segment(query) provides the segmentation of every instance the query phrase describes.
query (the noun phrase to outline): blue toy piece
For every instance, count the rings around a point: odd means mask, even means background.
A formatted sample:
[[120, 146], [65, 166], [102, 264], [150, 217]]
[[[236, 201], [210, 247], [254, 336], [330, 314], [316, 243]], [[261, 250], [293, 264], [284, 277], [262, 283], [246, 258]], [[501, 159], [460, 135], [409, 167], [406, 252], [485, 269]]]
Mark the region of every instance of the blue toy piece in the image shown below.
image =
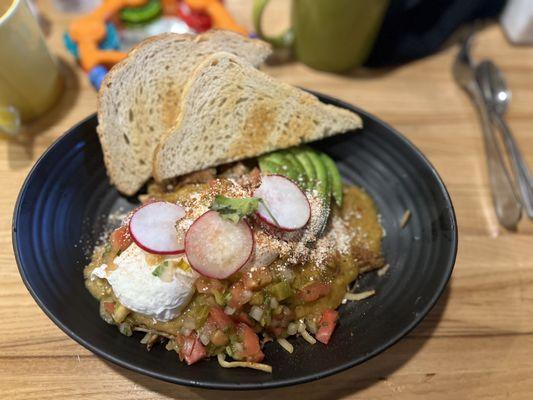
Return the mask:
[[100, 87], [102, 82], [106, 75], [108, 71], [106, 67], [101, 65], [97, 65], [89, 71], [88, 76], [91, 83], [97, 91]]
[[63, 36], [64, 44], [69, 53], [71, 53], [75, 58], [77, 60], [79, 59], [77, 47], [76, 43], [72, 41], [67, 31], [65, 31]]
[[[119, 35], [117, 30], [115, 26], [111, 23], [106, 23], [106, 35], [105, 39], [101, 42], [99, 48], [107, 50], [120, 50], [121, 45]], [[64, 32], [63, 38], [65, 46], [70, 53], [78, 60], [79, 58], [77, 44], [72, 40], [67, 32]]]
[[107, 29], [107, 34], [101, 46], [102, 49], [108, 49], [119, 50], [121, 47], [120, 39], [119, 34], [115, 25], [111, 23], [106, 23]]

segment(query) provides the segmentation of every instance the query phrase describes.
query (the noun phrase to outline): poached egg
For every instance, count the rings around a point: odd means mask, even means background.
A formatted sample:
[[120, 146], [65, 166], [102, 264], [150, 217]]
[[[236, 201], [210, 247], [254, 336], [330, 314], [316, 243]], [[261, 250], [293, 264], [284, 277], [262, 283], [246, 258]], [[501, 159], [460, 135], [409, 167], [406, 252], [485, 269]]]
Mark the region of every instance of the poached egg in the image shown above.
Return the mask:
[[[199, 275], [190, 268], [173, 267], [170, 276], [166, 272], [164, 279], [155, 271], [158, 265], [151, 265], [146, 261], [149, 254], [133, 243], [112, 261], [117, 268], [111, 269], [105, 263], [94, 269], [91, 275], [92, 279], [99, 278], [106, 279], [111, 286], [115, 295], [122, 305], [133, 311], [150, 316], [159, 321], [167, 321], [176, 317], [189, 302], [195, 290], [194, 283]], [[172, 258], [164, 258], [167, 263], [183, 265], [183, 256], [178, 255]]]

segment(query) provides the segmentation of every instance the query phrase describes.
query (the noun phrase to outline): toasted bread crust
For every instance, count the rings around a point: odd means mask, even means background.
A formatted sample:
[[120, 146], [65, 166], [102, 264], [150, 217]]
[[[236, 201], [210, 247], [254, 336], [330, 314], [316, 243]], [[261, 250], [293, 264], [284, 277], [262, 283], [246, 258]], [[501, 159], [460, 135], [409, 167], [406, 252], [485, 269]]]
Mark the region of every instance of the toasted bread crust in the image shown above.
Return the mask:
[[156, 182], [205, 168], [254, 156], [360, 128], [363, 124], [359, 116], [347, 110], [322, 103], [314, 96], [304, 91], [278, 81], [255, 69], [247, 62], [231, 54], [220, 52], [210, 56], [197, 66], [184, 87], [180, 109], [175, 126], [162, 136], [154, 154], [153, 174]]
[[[165, 133], [175, 122], [178, 112], [182, 88], [189, 75], [189, 71], [206, 55], [222, 49], [241, 52], [243, 57], [249, 56], [257, 66], [271, 53], [270, 45], [256, 39], [250, 39], [231, 32], [213, 30], [200, 35], [166, 33], [152, 37], [140, 43], [131, 50], [127, 58], [114, 66], [109, 72], [102, 83], [97, 100], [98, 118], [99, 124], [97, 130], [104, 154], [104, 161], [111, 181], [123, 194], [134, 195], [150, 177], [153, 153], [159, 137]], [[154, 57], [153, 53], [157, 53], [153, 69], [148, 58]], [[169, 86], [167, 91], [161, 90], [163, 82]], [[160, 64], [167, 63], [167, 72]], [[141, 97], [139, 90], [143, 91], [144, 84], [145, 90]], [[181, 48], [180, 43], [184, 43], [185, 47]], [[181, 54], [176, 58], [171, 56]]]

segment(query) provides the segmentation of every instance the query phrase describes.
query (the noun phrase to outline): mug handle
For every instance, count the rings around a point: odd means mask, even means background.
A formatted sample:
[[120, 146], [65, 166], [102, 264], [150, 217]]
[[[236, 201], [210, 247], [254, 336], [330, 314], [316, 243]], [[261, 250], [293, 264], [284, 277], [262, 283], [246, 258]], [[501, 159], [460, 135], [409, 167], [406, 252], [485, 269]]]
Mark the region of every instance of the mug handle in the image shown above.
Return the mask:
[[269, 0], [254, 0], [253, 9], [253, 22], [255, 30], [259, 38], [268, 42], [275, 48], [288, 48], [292, 47], [294, 40], [294, 33], [292, 28], [288, 28], [285, 32], [277, 36], [269, 36], [265, 35], [262, 29], [262, 19], [263, 13]]
[[0, 131], [9, 135], [13, 135], [17, 134], [20, 128], [21, 124], [20, 114], [17, 109], [11, 106], [0, 106]]

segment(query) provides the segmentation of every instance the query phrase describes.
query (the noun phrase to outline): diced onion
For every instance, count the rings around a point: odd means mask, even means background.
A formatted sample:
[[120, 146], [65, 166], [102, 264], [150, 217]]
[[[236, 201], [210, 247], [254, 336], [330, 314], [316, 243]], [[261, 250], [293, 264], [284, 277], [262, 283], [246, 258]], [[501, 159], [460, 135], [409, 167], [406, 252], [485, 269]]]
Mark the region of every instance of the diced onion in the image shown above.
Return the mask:
[[261, 307], [256, 306], [252, 306], [252, 307], [249, 314], [253, 319], [259, 322], [261, 319], [263, 315], [264, 311]]
[[235, 313], [236, 309], [228, 306], [226, 306], [224, 310], [224, 313], [228, 315], [232, 315]]
[[294, 349], [293, 345], [285, 339], [284, 338], [280, 338], [278, 339], [277, 340], [278, 344], [289, 353], [293, 353]]
[[192, 333], [192, 329], [184, 327], [182, 327], [180, 331], [183, 336], [188, 336]]
[[270, 306], [272, 309], [276, 309], [277, 308], [279, 304], [276, 298], [274, 297], [272, 297], [270, 301]]
[[235, 353], [240, 353], [244, 351], [244, 347], [242, 343], [238, 343], [238, 342], [233, 344], [233, 349]]
[[201, 343], [205, 346], [207, 346], [210, 342], [210, 337], [208, 335], [204, 334], [201, 334], [199, 338]]
[[176, 346], [176, 343], [172, 340], [170, 340], [166, 343], [165, 348], [168, 352], [169, 351], [175, 350]]
[[280, 270], [279, 273], [282, 279], [282, 281], [291, 282], [294, 280], [295, 276], [294, 272], [289, 268], [287, 267]]
[[252, 297], [253, 296], [253, 292], [249, 290], [245, 290], [243, 291], [242, 292], [242, 301], [245, 303], [249, 301]]
[[128, 322], [124, 322], [119, 325], [119, 329], [120, 333], [126, 336], [131, 336], [132, 334], [131, 324], [127, 323]]
[[99, 312], [100, 310], [100, 316], [103, 320], [109, 324], [113, 324], [114, 322], [114, 320], [111, 314], [106, 310], [105, 305], [108, 302], [114, 302], [111, 300], [105, 300], [105, 299], [100, 302]]
[[183, 323], [183, 327], [190, 329], [192, 329], [191, 330], [196, 328], [196, 324], [194, 320], [195, 319], [186, 319]]
[[287, 328], [287, 334], [290, 336], [294, 335], [298, 332], [298, 328], [297, 324], [290, 322]]
[[121, 304], [117, 302], [115, 305], [114, 311], [112, 315], [113, 318], [115, 322], [120, 323], [118, 324], [122, 323], [125, 319], [131, 312], [130, 310]]
[[269, 373], [272, 373], [272, 367], [266, 364], [242, 361], [238, 361], [230, 362], [225, 361], [225, 356], [221, 353], [217, 355], [217, 358], [220, 366], [224, 368], [235, 368], [239, 367], [248, 368], [254, 369]]

